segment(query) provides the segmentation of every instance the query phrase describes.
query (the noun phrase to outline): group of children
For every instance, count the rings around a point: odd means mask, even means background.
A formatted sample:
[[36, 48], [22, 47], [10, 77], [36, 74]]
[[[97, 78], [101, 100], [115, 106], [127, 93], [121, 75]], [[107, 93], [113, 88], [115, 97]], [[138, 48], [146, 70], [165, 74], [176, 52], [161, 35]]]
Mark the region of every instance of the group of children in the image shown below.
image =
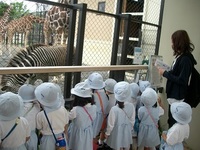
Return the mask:
[[155, 149], [168, 150], [183, 150], [182, 141], [189, 136], [189, 126], [188, 124], [191, 120], [192, 111], [190, 106], [183, 102], [172, 104], [171, 109], [172, 114], [177, 123], [167, 131], [163, 132], [162, 136], [159, 135], [158, 126], [159, 117], [164, 114], [164, 109], [160, 106], [160, 101], [156, 92], [148, 81], [140, 81], [137, 83], [129, 83], [125, 81], [118, 82], [110, 78], [104, 81], [102, 75], [96, 72], [92, 72], [84, 82], [77, 83], [71, 90], [71, 93], [74, 98], [73, 107], [69, 112], [64, 106], [64, 99], [59, 85], [49, 82], [45, 82], [35, 86], [28, 84], [21, 86], [17, 95], [11, 92], [7, 92], [0, 95], [0, 150], [53, 150], [57, 149], [66, 150], [95, 150], [100, 148], [118, 150], [128, 150], [132, 147], [136, 148], [142, 148], [145, 150]]

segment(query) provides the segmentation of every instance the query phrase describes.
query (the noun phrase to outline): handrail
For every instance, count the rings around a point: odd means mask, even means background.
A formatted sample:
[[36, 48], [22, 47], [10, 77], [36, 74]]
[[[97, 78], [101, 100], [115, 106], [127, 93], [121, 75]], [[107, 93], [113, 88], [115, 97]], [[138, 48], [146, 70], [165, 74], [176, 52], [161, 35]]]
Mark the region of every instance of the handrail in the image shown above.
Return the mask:
[[35, 67], [0, 67], [0, 75], [7, 74], [18, 74], [35, 73], [55, 73], [72, 72], [78, 72], [95, 71], [106, 71], [113, 70], [111, 71], [117, 70], [126, 70], [124, 71], [131, 70], [147, 70], [148, 68], [148, 66], [146, 65], [111, 65], [109, 66], [53, 66]]

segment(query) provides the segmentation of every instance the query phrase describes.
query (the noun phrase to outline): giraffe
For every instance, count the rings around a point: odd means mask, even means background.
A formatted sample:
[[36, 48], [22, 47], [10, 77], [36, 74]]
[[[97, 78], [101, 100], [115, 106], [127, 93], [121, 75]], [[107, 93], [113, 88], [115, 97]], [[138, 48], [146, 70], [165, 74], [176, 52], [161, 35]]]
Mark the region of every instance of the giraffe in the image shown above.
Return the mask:
[[8, 7], [5, 12], [4, 14], [0, 19], [0, 41], [2, 44], [3, 40], [4, 38], [5, 40], [5, 28], [7, 24], [9, 19], [9, 15], [12, 8], [12, 6], [8, 6]]
[[[69, 16], [70, 10], [62, 7], [54, 6], [50, 8], [50, 9], [46, 14], [43, 30], [44, 31], [45, 43], [47, 46], [50, 42], [49, 43], [51, 37], [51, 33], [54, 37], [55, 36], [53, 44], [56, 45], [66, 43], [67, 36], [69, 25]], [[65, 4], [69, 4], [69, 0], [62, 0], [58, 2]], [[64, 36], [62, 41], [62, 35]]]
[[33, 28], [33, 24], [36, 23], [44, 23], [44, 18], [39, 17], [34, 15], [27, 15], [20, 18], [16, 19], [15, 19], [8, 23], [6, 28], [8, 40], [8, 44], [12, 44], [13, 35], [17, 32], [20, 33], [24, 33], [25, 35], [24, 41], [24, 45], [26, 48], [28, 40], [28, 36], [30, 32]]

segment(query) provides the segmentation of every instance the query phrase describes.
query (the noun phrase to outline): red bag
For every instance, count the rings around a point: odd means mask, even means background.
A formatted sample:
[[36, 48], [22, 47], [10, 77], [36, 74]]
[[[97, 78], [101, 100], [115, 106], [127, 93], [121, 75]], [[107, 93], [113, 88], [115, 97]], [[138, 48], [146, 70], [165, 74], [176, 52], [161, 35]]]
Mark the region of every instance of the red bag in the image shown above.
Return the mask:
[[97, 142], [93, 141], [93, 150], [97, 150], [98, 149], [98, 145]]
[[104, 117], [103, 122], [101, 127], [101, 131], [102, 130], [106, 129], [107, 125], [107, 120], [104, 112], [103, 103], [100, 95], [97, 91], [97, 95], [99, 99], [102, 113]]
[[102, 124], [101, 129], [102, 130], [106, 129], [107, 125], [107, 121], [106, 117], [105, 117]]

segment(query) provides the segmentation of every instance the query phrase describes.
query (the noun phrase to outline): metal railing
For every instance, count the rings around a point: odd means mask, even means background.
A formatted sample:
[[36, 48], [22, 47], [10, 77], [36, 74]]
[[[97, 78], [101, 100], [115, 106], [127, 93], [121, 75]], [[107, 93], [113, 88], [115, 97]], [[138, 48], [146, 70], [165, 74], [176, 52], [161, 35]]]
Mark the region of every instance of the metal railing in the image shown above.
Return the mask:
[[[113, 71], [119, 71], [117, 72], [124, 71], [133, 71], [135, 72], [134, 76], [131, 77], [132, 79], [131, 83], [132, 82], [138, 82], [135, 80], [139, 80], [141, 78], [146, 78], [148, 73], [148, 65], [112, 65], [108, 66], [53, 66], [35, 67], [0, 67], [0, 75], [17, 74], [26, 74], [33, 73], [37, 74], [50, 73], [78, 73], [76, 72], [85, 73], [99, 71], [108, 71], [106, 72]], [[62, 80], [59, 84], [60, 85], [63, 92], [64, 98], [66, 99], [70, 98], [69, 93], [65, 93], [71, 90], [70, 89], [66, 90], [64, 88], [64, 82], [66, 82]], [[104, 79], [105, 80], [107, 77], [104, 78]], [[72, 87], [73, 85], [69, 86]]]
[[54, 66], [36, 67], [0, 67], [0, 75], [7, 74], [13, 74], [38, 73], [53, 73], [74, 72], [80, 72], [97, 71], [111, 71], [116, 70], [114, 71], [127, 70], [147, 70], [148, 68], [148, 66], [146, 65], [113, 65], [109, 66]]

